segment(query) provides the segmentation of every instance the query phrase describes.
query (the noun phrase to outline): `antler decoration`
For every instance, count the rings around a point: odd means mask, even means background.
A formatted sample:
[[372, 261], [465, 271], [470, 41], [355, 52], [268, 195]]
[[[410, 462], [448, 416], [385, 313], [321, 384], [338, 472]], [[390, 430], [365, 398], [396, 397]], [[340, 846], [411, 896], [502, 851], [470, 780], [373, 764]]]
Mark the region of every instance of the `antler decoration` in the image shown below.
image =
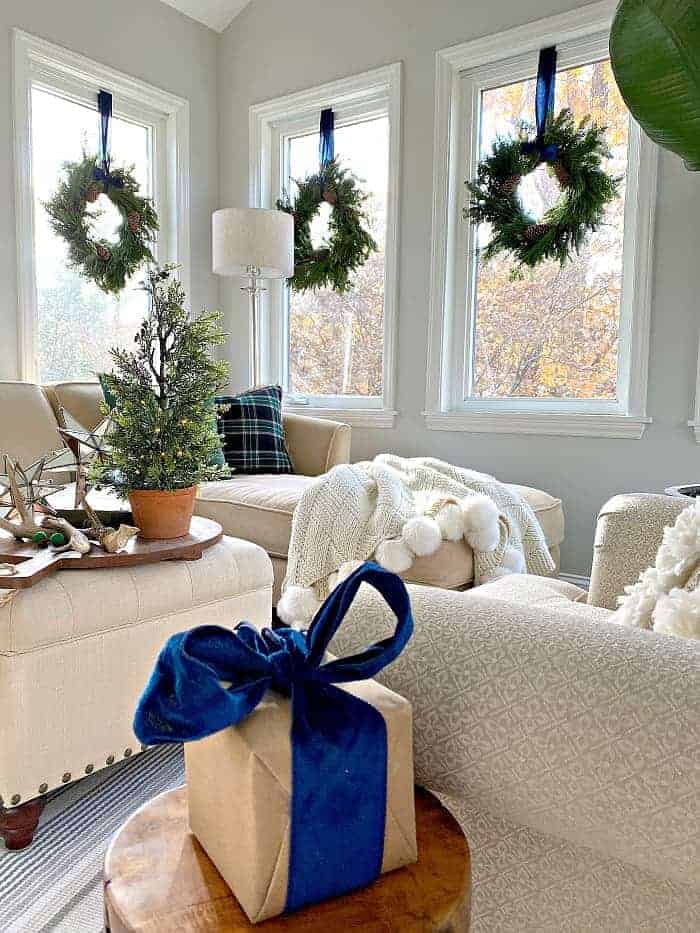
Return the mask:
[[[4, 474], [0, 479], [3, 487], [1, 505], [6, 511], [5, 517], [0, 518], [0, 527], [19, 539], [31, 539], [38, 534], [45, 534], [41, 526], [34, 519], [34, 505], [36, 500], [30, 492], [29, 502], [23, 497], [17, 478], [17, 472], [21, 470], [16, 463], [5, 457]], [[20, 518], [18, 522], [11, 521], [7, 516], [15, 514]], [[9, 492], [9, 502], [6, 498]], [[34, 464], [28, 470], [32, 470]]]
[[[97, 513], [87, 502], [88, 489], [87, 468], [94, 457], [102, 457], [108, 446], [107, 436], [110, 428], [110, 418], [106, 419], [92, 431], [87, 431], [63, 409], [62, 414], [67, 427], [58, 430], [67, 446], [24, 469], [17, 462], [5, 457], [5, 473], [0, 475], [0, 527], [19, 539], [29, 539], [39, 543], [46, 542], [51, 531], [61, 534], [62, 538], [51, 542], [56, 552], [73, 550], [85, 555], [91, 550], [91, 540], [109, 553], [117, 553], [140, 531], [137, 527], [122, 524], [116, 529], [103, 525]], [[75, 508], [83, 511], [91, 527], [82, 532], [56, 513], [46, 497], [65, 488], [65, 484], [41, 478], [43, 473], [67, 473], [75, 473]], [[43, 513], [40, 521], [35, 518], [35, 509], [38, 505]], [[16, 515], [20, 521], [10, 520]]]
[[[5, 472], [0, 478], [0, 483], [3, 488], [0, 504], [6, 511], [5, 517], [0, 518], [0, 527], [20, 540], [27, 539], [42, 543], [49, 538], [46, 530], [60, 533], [64, 543], [54, 546], [57, 551], [74, 550], [82, 554], [89, 553], [91, 546], [88, 538], [64, 519], [59, 517], [46, 501], [46, 497], [49, 493], [58, 491], [64, 486], [40, 480], [45, 460], [37, 461], [25, 470], [18, 463], [5, 456], [4, 461]], [[45, 511], [40, 521], [35, 518], [35, 509], [38, 504]], [[19, 521], [13, 521], [7, 516], [18, 515]], [[9, 495], [9, 501], [5, 498]]]
[[85, 486], [80, 493], [80, 506], [84, 511], [91, 525], [91, 529], [87, 533], [89, 537], [94, 538], [103, 549], [109, 553], [115, 553], [124, 548], [130, 539], [136, 536], [141, 531], [138, 527], [121, 524], [116, 529], [103, 525], [98, 515], [87, 501], [87, 489]]

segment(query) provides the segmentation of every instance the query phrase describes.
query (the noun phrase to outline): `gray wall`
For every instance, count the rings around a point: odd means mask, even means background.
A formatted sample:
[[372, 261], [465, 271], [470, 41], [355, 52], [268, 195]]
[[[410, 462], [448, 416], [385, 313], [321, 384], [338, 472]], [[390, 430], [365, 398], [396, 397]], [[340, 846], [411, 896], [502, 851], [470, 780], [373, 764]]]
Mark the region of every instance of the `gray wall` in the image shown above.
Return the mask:
[[[496, 474], [501, 479], [539, 486], [564, 499], [568, 527], [562, 566], [568, 571], [588, 573], [596, 512], [607, 498], [620, 491], [660, 490], [671, 482], [700, 479], [700, 452], [686, 424], [692, 412], [697, 348], [697, 312], [700, 305], [700, 177], [687, 174], [676, 157], [662, 153], [656, 237], [657, 254], [652, 321], [649, 411], [654, 420], [641, 441], [481, 434], [426, 431], [423, 423], [428, 307], [434, 93], [434, 52], [440, 48], [584, 5], [573, 0], [433, 0], [356, 0], [351, 4], [334, 0], [254, 0], [225, 32], [219, 47], [219, 153], [221, 206], [245, 204], [248, 198], [248, 105], [398, 60], [404, 61], [404, 93], [397, 405], [400, 415], [394, 430], [354, 430], [353, 455], [359, 459], [387, 449], [409, 456], [429, 454]], [[230, 346], [235, 386], [247, 383], [246, 311], [232, 285], [224, 283], [220, 294], [235, 337]]]
[[17, 309], [15, 219], [13, 210], [14, 176], [13, 168], [12, 27], [17, 27], [141, 79], [189, 100], [191, 127], [191, 189], [192, 305], [196, 309], [215, 306], [218, 300], [218, 281], [210, 272], [210, 212], [216, 207], [218, 179], [216, 140], [217, 127], [216, 62], [218, 35], [156, 0], [0, 0], [0, 189], [6, 192], [0, 212], [0, 378], [17, 378]]

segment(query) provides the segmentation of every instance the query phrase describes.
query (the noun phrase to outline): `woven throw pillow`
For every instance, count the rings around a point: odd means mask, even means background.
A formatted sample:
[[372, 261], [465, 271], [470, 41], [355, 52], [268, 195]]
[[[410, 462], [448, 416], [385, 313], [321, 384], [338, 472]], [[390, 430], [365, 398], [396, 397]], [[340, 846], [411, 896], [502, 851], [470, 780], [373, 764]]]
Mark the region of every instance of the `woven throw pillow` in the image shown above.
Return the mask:
[[280, 386], [264, 386], [255, 388], [236, 396], [216, 398], [216, 404], [227, 406], [227, 410], [218, 412], [219, 434], [223, 437], [222, 448], [227, 465], [237, 473], [258, 474], [294, 473], [294, 469], [287, 449], [282, 420], [282, 390]]

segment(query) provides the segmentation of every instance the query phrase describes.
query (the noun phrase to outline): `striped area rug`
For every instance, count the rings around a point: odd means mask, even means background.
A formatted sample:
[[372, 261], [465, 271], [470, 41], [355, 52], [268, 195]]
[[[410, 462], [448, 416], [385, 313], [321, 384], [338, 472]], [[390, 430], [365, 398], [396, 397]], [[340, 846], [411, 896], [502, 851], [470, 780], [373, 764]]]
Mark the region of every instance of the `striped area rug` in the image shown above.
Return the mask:
[[141, 805], [159, 793], [184, 783], [184, 766], [181, 746], [161, 746], [147, 751], [118, 765], [83, 780], [51, 796], [44, 811], [34, 844], [19, 852], [8, 852], [0, 842], [0, 933], [99, 933], [104, 929], [102, 883], [103, 858], [109, 841], [121, 824]]

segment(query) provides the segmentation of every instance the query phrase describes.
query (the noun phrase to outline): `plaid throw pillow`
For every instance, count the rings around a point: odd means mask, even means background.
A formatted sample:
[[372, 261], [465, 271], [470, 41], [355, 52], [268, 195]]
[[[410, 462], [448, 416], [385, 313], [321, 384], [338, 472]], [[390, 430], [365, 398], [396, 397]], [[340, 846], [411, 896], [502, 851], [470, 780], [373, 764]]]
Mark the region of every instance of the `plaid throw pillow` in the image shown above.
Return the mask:
[[223, 437], [222, 446], [226, 463], [235, 473], [260, 474], [293, 473], [294, 469], [286, 446], [281, 413], [282, 390], [280, 386], [264, 386], [252, 389], [237, 396], [216, 398], [216, 404], [229, 406], [227, 410], [219, 413], [219, 432]]

